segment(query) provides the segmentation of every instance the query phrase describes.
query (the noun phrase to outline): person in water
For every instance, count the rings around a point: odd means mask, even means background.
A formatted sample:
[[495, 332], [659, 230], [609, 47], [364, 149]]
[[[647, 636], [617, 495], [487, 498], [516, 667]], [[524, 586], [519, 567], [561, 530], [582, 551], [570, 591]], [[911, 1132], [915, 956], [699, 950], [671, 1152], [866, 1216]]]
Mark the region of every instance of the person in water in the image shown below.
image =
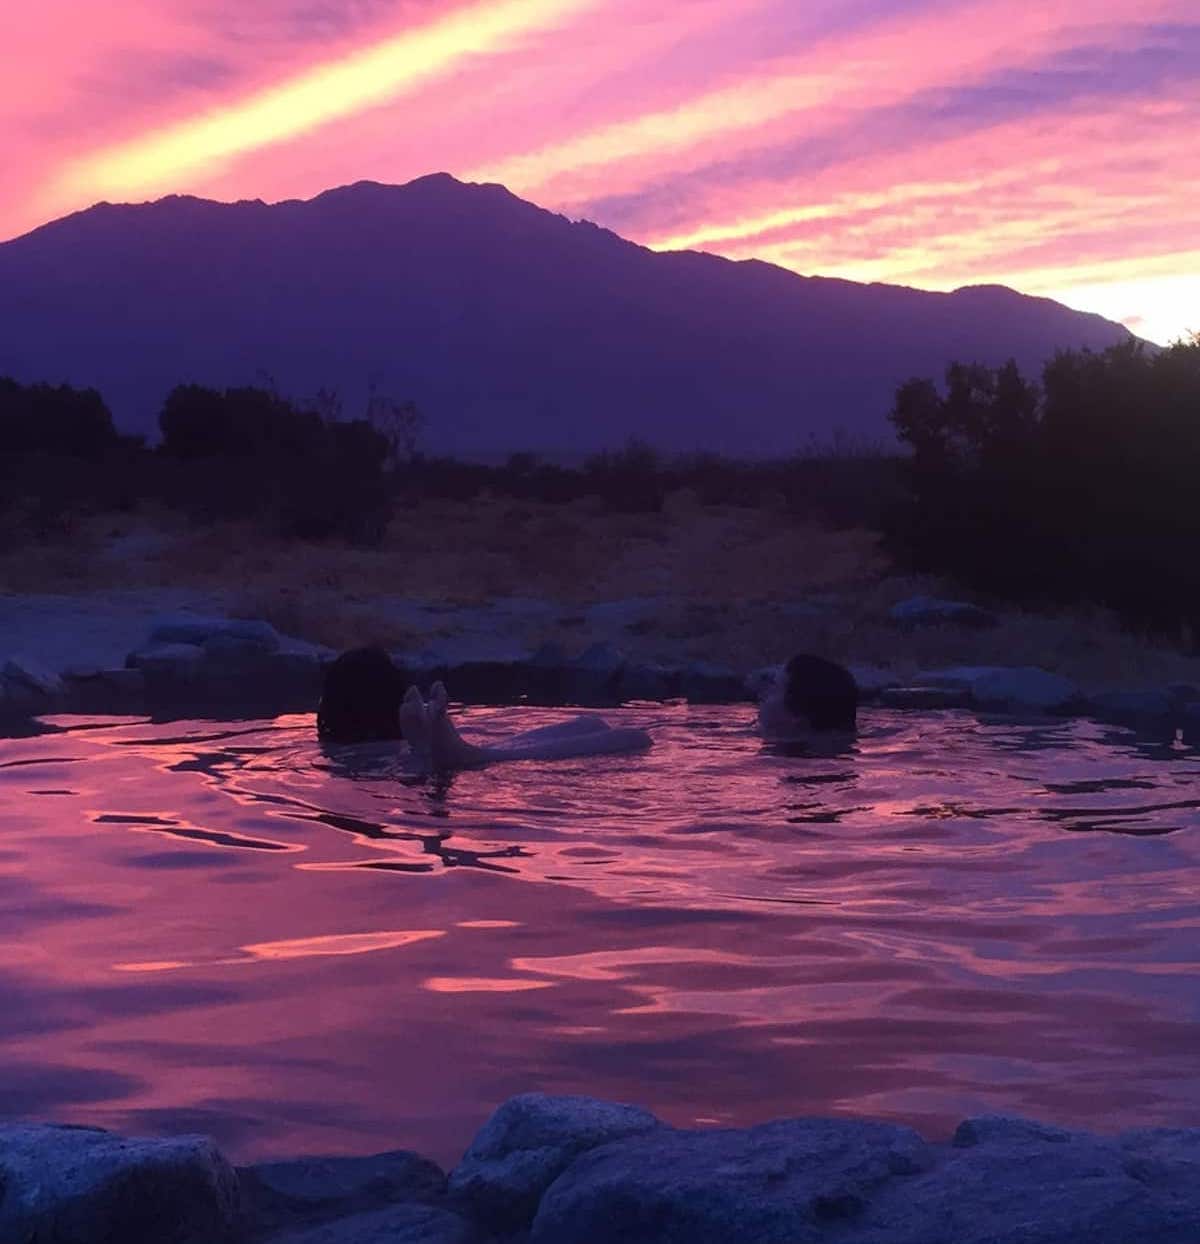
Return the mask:
[[767, 738], [782, 741], [802, 741], [815, 735], [843, 735], [853, 733], [857, 724], [858, 687], [850, 671], [835, 662], [811, 654], [798, 654], [791, 658], [783, 669], [782, 676], [768, 687], [760, 702], [758, 716], [760, 732]]
[[318, 735], [321, 740], [334, 743], [356, 743], [403, 738], [399, 710], [403, 689], [403, 677], [386, 651], [377, 647], [364, 647], [342, 653], [326, 670], [317, 718]]
[[404, 738], [414, 752], [437, 770], [475, 768], [502, 761], [523, 760], [553, 760], [644, 751], [651, 746], [651, 738], [644, 730], [611, 727], [600, 717], [585, 715], [560, 723], [516, 734], [501, 742], [486, 745], [472, 743], [462, 737], [448, 716], [448, 695], [442, 682], [435, 683], [426, 703], [415, 686], [401, 694], [402, 676], [387, 653], [378, 648], [363, 648], [341, 654], [327, 670], [318, 715], [318, 736], [327, 743], [352, 743]]

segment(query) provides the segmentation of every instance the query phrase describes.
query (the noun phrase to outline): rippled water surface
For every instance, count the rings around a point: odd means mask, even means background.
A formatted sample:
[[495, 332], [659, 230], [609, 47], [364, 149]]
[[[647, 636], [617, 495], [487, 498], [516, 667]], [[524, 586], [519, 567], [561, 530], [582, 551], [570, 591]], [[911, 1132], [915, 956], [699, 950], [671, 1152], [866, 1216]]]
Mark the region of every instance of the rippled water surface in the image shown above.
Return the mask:
[[[1200, 1122], [1200, 752], [1090, 723], [981, 722], [965, 714], [868, 714], [858, 743], [839, 755], [771, 753], [750, 731], [748, 710], [672, 707], [605, 714], [652, 730], [657, 744], [648, 756], [500, 766], [438, 782], [417, 774], [395, 747], [321, 750], [309, 716], [242, 724], [55, 718], [59, 732], [0, 742], [0, 1107], [6, 1115], [83, 1121], [134, 1131], [206, 1130], [236, 1156], [413, 1147], [450, 1161], [495, 1102], [529, 1087], [639, 1101], [675, 1122], [749, 1122], [796, 1113], [861, 1113], [909, 1120], [935, 1136], [967, 1113], [1006, 1110], [1099, 1127]], [[502, 709], [467, 712], [465, 726], [493, 735], [562, 718], [555, 711]]]

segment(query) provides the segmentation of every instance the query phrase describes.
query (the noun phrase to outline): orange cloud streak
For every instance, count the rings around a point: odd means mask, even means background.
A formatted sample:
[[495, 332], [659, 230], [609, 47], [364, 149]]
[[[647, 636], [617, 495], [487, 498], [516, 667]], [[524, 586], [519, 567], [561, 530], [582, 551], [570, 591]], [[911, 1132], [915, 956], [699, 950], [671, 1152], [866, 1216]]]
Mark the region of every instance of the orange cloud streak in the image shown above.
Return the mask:
[[459, 67], [464, 60], [505, 50], [533, 32], [554, 27], [596, 0], [481, 0], [476, 5], [451, 12], [425, 26], [409, 30], [333, 62], [312, 68], [282, 83], [208, 113], [83, 157], [64, 168], [46, 195], [48, 205], [74, 202], [81, 196], [131, 197], [175, 188], [181, 179], [261, 147], [305, 134], [338, 119], [390, 102]]

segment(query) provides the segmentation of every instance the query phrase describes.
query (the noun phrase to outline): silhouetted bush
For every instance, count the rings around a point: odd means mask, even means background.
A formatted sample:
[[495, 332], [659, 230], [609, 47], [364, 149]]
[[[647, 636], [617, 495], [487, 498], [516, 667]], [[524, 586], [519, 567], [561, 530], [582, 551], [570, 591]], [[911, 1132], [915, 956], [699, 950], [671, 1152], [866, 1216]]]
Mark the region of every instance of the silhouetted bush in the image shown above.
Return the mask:
[[6, 527], [11, 533], [23, 530], [41, 538], [67, 538], [73, 533], [80, 515], [88, 511], [130, 508], [144, 489], [145, 448], [139, 438], [123, 437], [115, 431], [111, 413], [97, 390], [43, 384], [23, 385], [9, 378], [0, 378], [0, 488], [7, 514]]
[[37, 453], [93, 460], [120, 446], [123, 440], [115, 431], [111, 413], [98, 392], [93, 389], [79, 390], [66, 385], [54, 386], [46, 384], [23, 385], [10, 378], [0, 378], [0, 449], [9, 460]]
[[1025, 380], [1012, 362], [999, 369], [952, 364], [942, 393], [930, 380], [912, 380], [898, 388], [890, 419], [913, 453], [907, 467], [908, 495], [888, 522], [889, 542], [918, 569], [949, 573], [982, 590], [1029, 600], [1092, 600], [1115, 608], [1131, 623], [1164, 630], [1200, 620], [1200, 562], [1195, 558], [1200, 525], [1195, 489], [1200, 470], [1200, 341], [1154, 350], [1134, 341], [1102, 352], [1062, 352], [1045, 366], [1040, 387]]
[[365, 420], [341, 420], [299, 407], [267, 388], [236, 388], [220, 391], [194, 385], [178, 386], [168, 396], [160, 415], [161, 453], [173, 470], [173, 501], [204, 517], [267, 516], [276, 520], [284, 534], [307, 539], [323, 539], [338, 536], [358, 542], [374, 542], [382, 537], [390, 511], [390, 490], [385, 465], [394, 448], [387, 436]]
[[486, 494], [553, 506], [586, 499], [615, 512], [658, 512], [669, 495], [686, 489], [703, 505], [766, 506], [800, 518], [841, 526], [878, 526], [901, 488], [900, 458], [872, 447], [811, 448], [789, 460], [736, 461], [713, 454], [670, 455], [637, 440], [569, 467], [532, 453], [515, 453], [502, 463], [488, 464], [420, 454], [416, 444], [422, 418], [413, 403], [396, 401], [371, 388], [363, 419], [345, 419], [338, 394], [323, 389], [307, 402], [288, 400], [268, 385], [219, 389], [193, 384], [176, 386], [166, 398], [159, 416], [161, 443], [154, 449], [115, 432], [108, 410], [97, 392], [0, 382], [0, 434], [7, 452], [0, 455], [0, 481], [11, 512], [13, 497], [25, 499], [6, 523], [15, 532], [23, 523], [39, 535], [69, 534], [81, 509], [129, 509], [144, 500], [182, 510], [199, 522], [235, 518], [262, 521], [289, 537], [373, 542], [381, 538], [395, 504], [414, 506], [431, 499], [466, 501]]

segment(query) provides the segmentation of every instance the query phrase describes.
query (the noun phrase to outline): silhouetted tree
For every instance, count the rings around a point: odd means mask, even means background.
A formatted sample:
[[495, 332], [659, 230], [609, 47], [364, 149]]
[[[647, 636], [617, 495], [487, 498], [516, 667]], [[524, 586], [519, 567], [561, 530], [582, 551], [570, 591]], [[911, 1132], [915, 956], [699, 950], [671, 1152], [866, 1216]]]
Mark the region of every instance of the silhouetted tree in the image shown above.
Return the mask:
[[0, 446], [7, 455], [18, 456], [34, 453], [89, 459], [95, 459], [120, 446], [122, 441], [115, 430], [111, 413], [96, 389], [76, 389], [66, 385], [53, 386], [46, 384], [23, 385], [10, 378], [0, 378]]
[[1194, 555], [1200, 529], [1194, 482], [1200, 473], [1200, 341], [1193, 339], [1159, 351], [1134, 340], [1098, 353], [1064, 350], [1044, 366], [1041, 389], [1023, 379], [1012, 361], [999, 369], [953, 363], [947, 370], [944, 394], [928, 380], [912, 380], [898, 388], [890, 420], [911, 450], [907, 500], [892, 514], [888, 539], [920, 569], [949, 572], [982, 589], [1033, 598], [1090, 599], [1112, 605], [1133, 623], [1165, 629], [1200, 618], [1200, 565]]
[[256, 513], [274, 514], [287, 534], [315, 540], [339, 535], [362, 542], [379, 539], [386, 525], [390, 501], [385, 469], [390, 449], [386, 437], [366, 421], [336, 419], [337, 408], [327, 393], [323, 399], [328, 415], [298, 407], [268, 388], [234, 388], [221, 391], [188, 384], [169, 393], [160, 416], [163, 456], [191, 468], [183, 481], [182, 500], [202, 513], [240, 515]]

